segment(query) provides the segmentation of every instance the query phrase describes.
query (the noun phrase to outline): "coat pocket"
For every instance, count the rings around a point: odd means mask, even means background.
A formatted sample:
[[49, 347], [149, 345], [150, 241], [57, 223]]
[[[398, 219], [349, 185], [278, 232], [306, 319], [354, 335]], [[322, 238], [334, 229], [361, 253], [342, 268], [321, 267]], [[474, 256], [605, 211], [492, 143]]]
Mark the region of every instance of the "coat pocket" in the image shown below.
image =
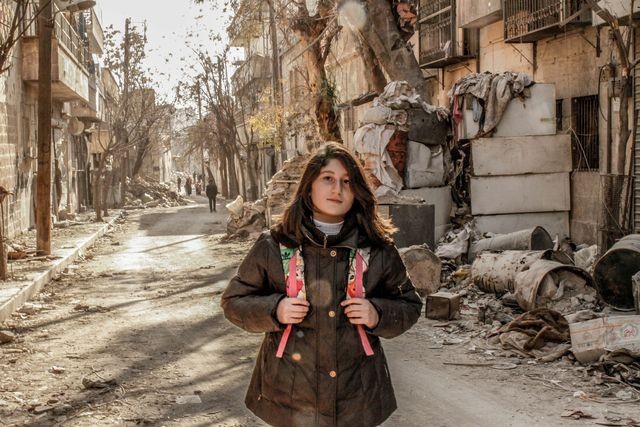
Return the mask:
[[292, 388], [295, 376], [296, 363], [290, 358], [294, 351], [295, 343], [293, 336], [294, 329], [287, 343], [286, 350], [282, 358], [277, 358], [276, 353], [282, 334], [280, 333], [274, 334], [270, 337], [267, 349], [263, 354], [261, 362], [262, 366], [261, 373], [261, 392], [262, 398], [284, 406], [291, 406], [292, 400]]

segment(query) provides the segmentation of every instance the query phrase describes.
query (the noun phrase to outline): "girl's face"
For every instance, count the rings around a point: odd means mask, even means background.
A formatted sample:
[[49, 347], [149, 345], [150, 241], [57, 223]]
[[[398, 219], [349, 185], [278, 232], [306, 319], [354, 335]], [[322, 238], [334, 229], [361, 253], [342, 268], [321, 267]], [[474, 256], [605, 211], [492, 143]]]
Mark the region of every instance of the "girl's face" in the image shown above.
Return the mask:
[[336, 159], [331, 159], [321, 170], [319, 175], [313, 182], [311, 188], [311, 198], [313, 205], [313, 218], [319, 221], [329, 223], [336, 223], [342, 221], [353, 205], [354, 197], [351, 186], [348, 172], [340, 160]]

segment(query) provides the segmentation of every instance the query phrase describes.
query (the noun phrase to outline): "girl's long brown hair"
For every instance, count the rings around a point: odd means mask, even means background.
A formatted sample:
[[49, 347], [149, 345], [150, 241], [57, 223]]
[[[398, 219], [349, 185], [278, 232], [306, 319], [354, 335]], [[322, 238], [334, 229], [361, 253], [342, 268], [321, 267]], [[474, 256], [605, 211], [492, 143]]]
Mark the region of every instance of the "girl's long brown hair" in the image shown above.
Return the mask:
[[336, 143], [327, 143], [318, 149], [307, 163], [300, 182], [293, 198], [285, 210], [281, 220], [272, 228], [275, 235], [283, 240], [289, 240], [295, 237], [295, 243], [300, 246], [304, 238], [301, 228], [302, 221], [304, 216], [310, 217], [313, 211], [313, 206], [311, 198], [311, 186], [320, 173], [322, 168], [328, 164], [331, 159], [338, 159], [348, 171], [350, 182], [350, 187], [354, 195], [354, 203], [347, 216], [354, 215], [361, 233], [363, 232], [371, 243], [376, 244], [392, 243], [391, 236], [396, 230], [391, 221], [383, 218], [379, 215], [377, 207], [377, 200], [369, 185], [364, 171], [361, 165], [345, 147]]

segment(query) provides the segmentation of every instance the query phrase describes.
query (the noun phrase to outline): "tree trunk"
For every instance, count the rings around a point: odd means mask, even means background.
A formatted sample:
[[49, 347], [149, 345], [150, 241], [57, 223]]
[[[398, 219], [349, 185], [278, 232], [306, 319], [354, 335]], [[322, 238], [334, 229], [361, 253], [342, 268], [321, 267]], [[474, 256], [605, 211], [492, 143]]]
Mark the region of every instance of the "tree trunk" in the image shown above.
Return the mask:
[[5, 250], [5, 226], [4, 203], [5, 194], [0, 194], [0, 280], [3, 281], [7, 280], [8, 275], [7, 262], [7, 254]]
[[365, 69], [365, 77], [371, 88], [375, 93], [380, 94], [383, 92], [387, 82], [379, 63], [376, 58], [374, 52], [363, 38], [361, 33], [356, 33], [357, 45], [356, 47], [363, 61]]
[[363, 28], [356, 29], [371, 48], [380, 64], [389, 76], [390, 81], [407, 81], [422, 96], [425, 101], [429, 102], [425, 80], [414, 53], [407, 43], [403, 40], [392, 13], [390, 2], [386, 0], [369, 0], [361, 4], [367, 11], [368, 20]]
[[102, 195], [103, 189], [103, 182], [102, 177], [106, 164], [106, 156], [104, 152], [99, 159], [98, 169], [94, 171], [94, 178], [93, 183], [94, 187], [93, 194], [93, 201], [94, 209], [96, 216], [96, 222], [100, 222], [103, 221], [102, 214], [102, 203], [103, 199]]
[[138, 148], [136, 155], [136, 159], [134, 165], [132, 173], [132, 177], [136, 177], [140, 171], [143, 165], [143, 162], [149, 150], [150, 138], [146, 137]]
[[238, 179], [236, 170], [235, 159], [235, 154], [232, 148], [225, 147], [225, 151], [228, 174], [229, 192], [229, 198], [235, 198], [240, 194], [239, 191]]
[[249, 194], [250, 200], [255, 201], [258, 197], [258, 181], [259, 159], [259, 153], [257, 148], [254, 143], [248, 147], [247, 154], [248, 173], [249, 183]]
[[229, 187], [227, 174], [226, 157], [224, 150], [220, 150], [219, 161], [219, 169], [221, 177], [221, 193], [224, 198], [229, 198]]

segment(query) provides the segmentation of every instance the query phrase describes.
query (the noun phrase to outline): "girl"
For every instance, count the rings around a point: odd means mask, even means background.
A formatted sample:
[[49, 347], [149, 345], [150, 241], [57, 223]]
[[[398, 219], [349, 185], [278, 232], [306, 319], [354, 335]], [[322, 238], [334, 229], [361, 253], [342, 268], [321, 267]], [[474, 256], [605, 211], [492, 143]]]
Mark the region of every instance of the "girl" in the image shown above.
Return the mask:
[[286, 427], [334, 426], [367, 427], [380, 425], [397, 407], [384, 353], [379, 338], [392, 338], [409, 329], [420, 316], [422, 303], [407, 275], [405, 267], [390, 237], [394, 227], [378, 215], [375, 197], [367, 183], [362, 167], [343, 146], [331, 143], [321, 147], [308, 162], [294, 197], [278, 224], [259, 238], [244, 260], [222, 296], [222, 305], [226, 318], [246, 331], [265, 333], [245, 402], [250, 410], [270, 425]]

